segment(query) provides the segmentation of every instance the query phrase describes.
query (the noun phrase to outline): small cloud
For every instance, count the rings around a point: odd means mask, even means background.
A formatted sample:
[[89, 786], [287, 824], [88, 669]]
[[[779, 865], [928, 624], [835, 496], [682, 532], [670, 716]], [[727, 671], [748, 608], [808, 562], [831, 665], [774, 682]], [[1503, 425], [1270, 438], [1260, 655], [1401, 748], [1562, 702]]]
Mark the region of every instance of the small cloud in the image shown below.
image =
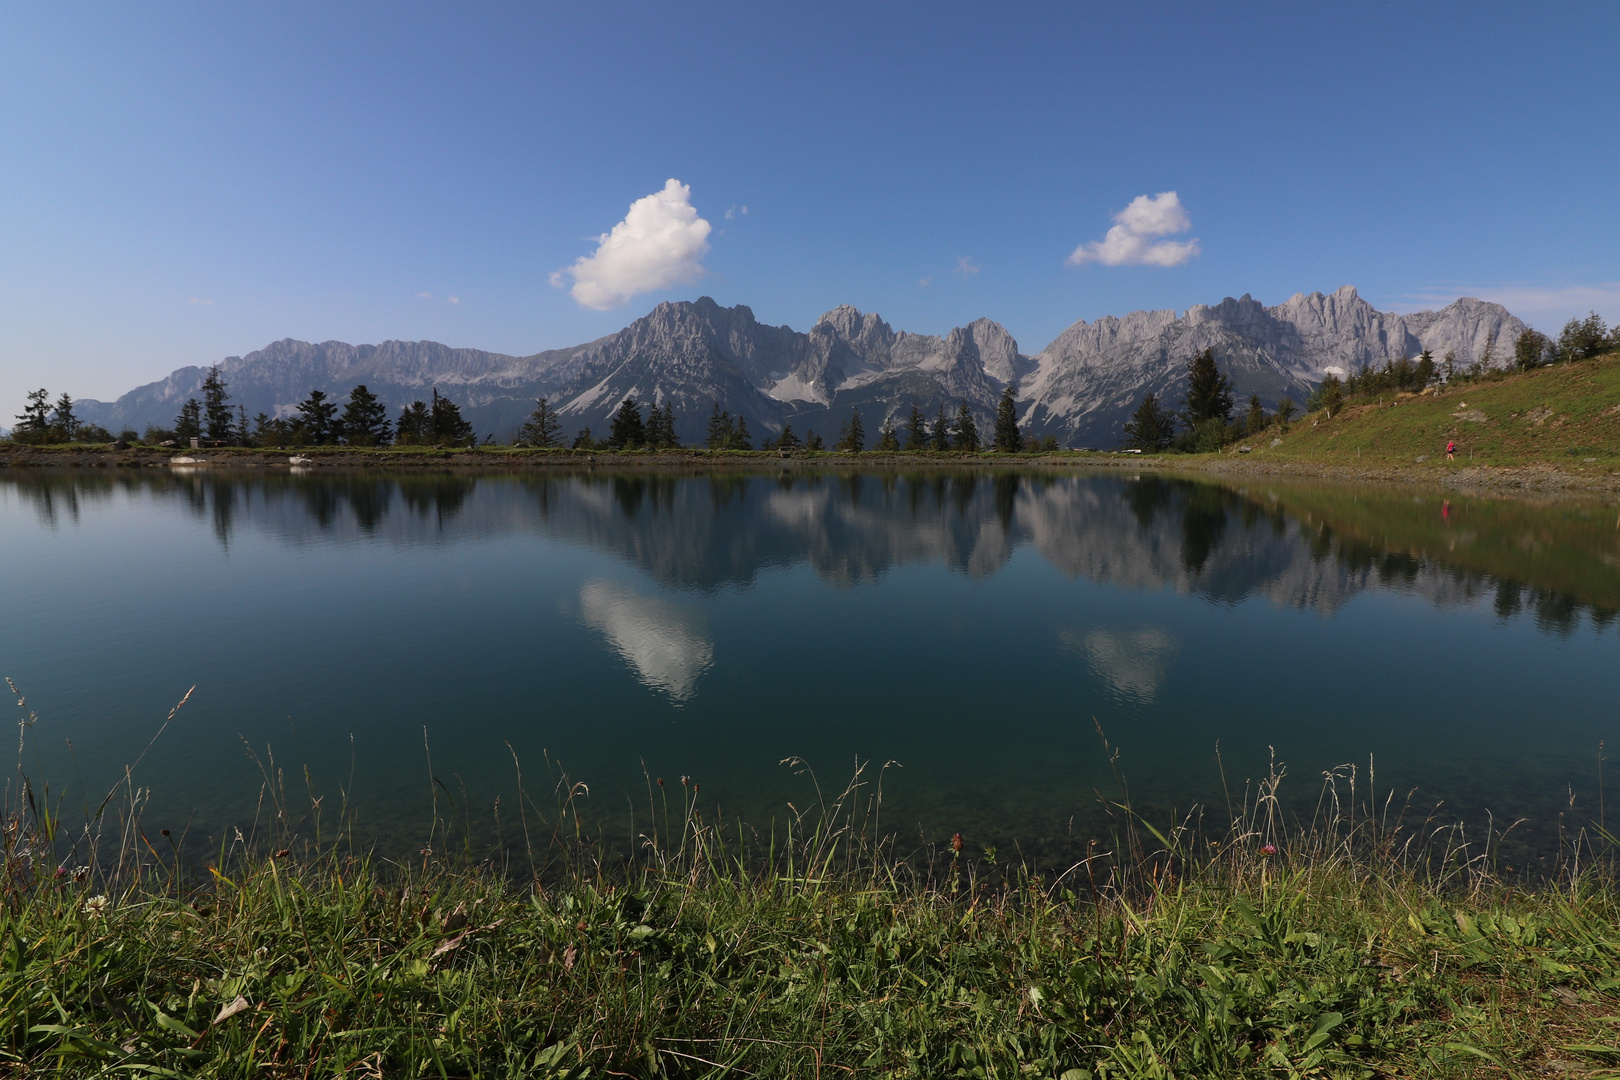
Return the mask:
[[460, 301], [459, 297], [451, 296], [447, 298], [447, 302], [451, 305], [459, 305]]
[[1181, 242], [1153, 239], [1187, 231], [1191, 228], [1191, 222], [1175, 191], [1166, 191], [1152, 197], [1140, 195], [1113, 218], [1116, 224], [1108, 230], [1103, 240], [1080, 244], [1068, 257], [1067, 264], [1076, 266], [1094, 262], [1107, 266], [1131, 265], [1178, 266], [1201, 253], [1198, 239]]
[[415, 297], [427, 300], [433, 299], [433, 295], [429, 292], [417, 292]]
[[747, 205], [738, 206], [734, 205], [724, 212], [723, 216], [725, 220], [734, 220], [736, 217], [748, 215], [749, 209]]
[[930, 277], [923, 277], [918, 280], [919, 287], [926, 288], [931, 284], [932, 278]]
[[633, 202], [624, 220], [599, 237], [597, 251], [550, 277], [553, 285], [562, 288], [565, 274], [574, 280], [569, 294], [582, 306], [600, 310], [621, 306], [638, 294], [694, 282], [706, 273], [700, 262], [709, 249], [710, 223], [699, 216], [690, 201], [690, 188], [672, 177], [661, 190]]
[[981, 271], [982, 267], [976, 263], [971, 256], [958, 256], [956, 260], [955, 273], [966, 276], [977, 276]]
[[213, 306], [216, 302], [212, 299], [207, 299], [194, 296], [188, 298], [187, 302], [192, 305], [209, 306]]

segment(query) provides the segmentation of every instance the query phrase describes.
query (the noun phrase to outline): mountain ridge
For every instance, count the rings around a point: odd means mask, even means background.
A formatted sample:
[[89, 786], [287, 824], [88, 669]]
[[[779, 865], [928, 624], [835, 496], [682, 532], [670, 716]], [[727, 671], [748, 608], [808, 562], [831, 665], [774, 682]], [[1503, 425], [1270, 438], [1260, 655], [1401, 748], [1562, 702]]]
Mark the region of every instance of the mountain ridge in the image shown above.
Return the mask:
[[[1247, 294], [1186, 310], [1139, 311], [1073, 323], [1036, 355], [1025, 354], [1004, 326], [982, 317], [941, 336], [896, 330], [877, 314], [843, 304], [823, 314], [807, 332], [760, 322], [747, 305], [723, 307], [710, 298], [663, 302], [616, 333], [579, 345], [518, 356], [421, 341], [357, 345], [284, 339], [220, 363], [232, 397], [252, 414], [289, 415], [312, 388], [340, 398], [363, 382], [394, 412], [436, 388], [456, 401], [477, 430], [509, 438], [543, 395], [551, 399], [571, 438], [577, 429], [603, 435], [612, 412], [627, 395], [674, 409], [679, 439], [701, 441], [712, 408], [747, 417], [756, 437], [774, 434], [787, 424], [832, 435], [854, 410], [860, 411], [870, 441], [885, 422], [900, 425], [914, 403], [929, 415], [967, 403], [984, 429], [1006, 384], [1017, 381], [1020, 419], [1030, 433], [1073, 445], [1112, 446], [1127, 415], [1149, 390], [1174, 404], [1184, 390], [1186, 362], [1197, 352], [1211, 347], [1242, 398], [1256, 392], [1270, 408], [1284, 395], [1302, 402], [1322, 377], [1431, 350], [1438, 358], [1451, 351], [1459, 364], [1510, 359], [1513, 340], [1526, 325], [1500, 305], [1465, 297], [1435, 312], [1381, 313], [1347, 285], [1331, 293], [1299, 293], [1269, 308]], [[108, 402], [80, 401], [81, 418], [111, 428], [169, 424], [187, 397], [198, 396], [208, 369], [190, 365]]]

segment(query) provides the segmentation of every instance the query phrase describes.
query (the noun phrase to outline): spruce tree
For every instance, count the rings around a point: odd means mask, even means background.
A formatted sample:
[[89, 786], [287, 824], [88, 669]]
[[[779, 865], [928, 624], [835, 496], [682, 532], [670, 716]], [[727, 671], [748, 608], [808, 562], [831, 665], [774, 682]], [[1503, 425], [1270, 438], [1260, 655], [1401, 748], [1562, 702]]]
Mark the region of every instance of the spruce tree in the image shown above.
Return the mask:
[[946, 451], [950, 448], [951, 434], [951, 425], [946, 413], [943, 403], [938, 406], [937, 414], [931, 434], [931, 449], [938, 451]]
[[994, 438], [994, 446], [997, 451], [1006, 452], [1020, 452], [1023, 448], [1023, 439], [1018, 427], [1015, 401], [1017, 389], [1015, 382], [1009, 382], [1004, 389], [997, 410]]
[[1425, 348], [1420, 355], [1414, 376], [1417, 384], [1417, 389], [1422, 390], [1434, 382], [1436, 375], [1436, 365], [1431, 351]]
[[807, 429], [804, 441], [804, 449], [812, 451], [823, 451], [825, 447], [823, 438], [811, 429]]
[[720, 450], [730, 448], [735, 436], [735, 430], [728, 411], [722, 411], [720, 404], [716, 399], [709, 420], [705, 447], [710, 450]]
[[961, 451], [976, 452], [982, 449], [975, 421], [969, 406], [964, 400], [959, 407], [955, 425], [955, 448]]
[[1150, 392], [1145, 397], [1132, 417], [1124, 426], [1125, 439], [1127, 448], [1150, 452], [1160, 452], [1170, 445], [1174, 432], [1175, 416], [1161, 406], [1156, 394]]
[[919, 451], [928, 449], [929, 441], [926, 424], [926, 419], [918, 403], [913, 401], [906, 425], [907, 435], [906, 450]]
[[1219, 420], [1224, 424], [1229, 421], [1233, 406], [1232, 387], [1230, 381], [1220, 371], [1211, 348], [1207, 348], [1193, 357], [1188, 366], [1189, 380], [1184, 418], [1192, 429], [1209, 420]]
[[775, 447], [782, 450], [790, 450], [799, 447], [801, 443], [799, 438], [793, 431], [790, 423], [784, 423], [783, 429], [774, 443]]
[[74, 441], [80, 427], [80, 423], [74, 412], [74, 401], [65, 391], [59, 398], [52, 411], [51, 428], [61, 441], [70, 442]]
[[30, 442], [43, 440], [48, 434], [50, 413], [49, 394], [46, 387], [27, 393], [27, 403], [23, 412], [16, 416], [17, 423], [13, 432], [14, 441]]
[[402, 410], [395, 426], [395, 441], [401, 445], [418, 445], [426, 442], [431, 433], [431, 417], [427, 404], [419, 400]]
[[886, 420], [880, 432], [880, 437], [875, 449], [880, 452], [894, 453], [900, 449], [900, 444], [898, 436], [891, 422]]
[[346, 442], [354, 446], [386, 446], [390, 440], [390, 427], [387, 420], [387, 409], [376, 396], [370, 392], [365, 384], [359, 384], [353, 390], [341, 416], [340, 427]]
[[1297, 411], [1297, 405], [1291, 398], [1285, 397], [1278, 402], [1277, 415], [1284, 429]]
[[200, 438], [202, 434], [202, 405], [194, 398], [190, 398], [183, 405], [175, 423], [175, 435], [178, 442], [185, 443], [194, 438]]
[[848, 453], [859, 453], [864, 451], [864, 426], [858, 408], [852, 408], [851, 418], [840, 428], [840, 439], [835, 448], [840, 451]]
[[641, 446], [646, 440], [646, 430], [640, 408], [633, 396], [624, 399], [612, 418], [608, 443], [615, 449], [631, 449]]
[[476, 437], [472, 425], [462, 417], [459, 407], [450, 398], [439, 394], [434, 386], [429, 411], [429, 424], [434, 442], [456, 446], [476, 444]]
[[597, 448], [589, 427], [585, 427], [578, 432], [572, 443], [572, 449], [589, 451]]
[[1245, 428], [1250, 434], [1257, 433], [1266, 426], [1266, 413], [1258, 396], [1255, 392], [1251, 396], [1245, 422]]
[[519, 440], [540, 448], [550, 448], [559, 446], [562, 442], [558, 434], [560, 423], [555, 412], [549, 406], [548, 398], [542, 397], [537, 400], [537, 406], [519, 432]]
[[211, 367], [202, 384], [203, 400], [203, 418], [207, 436], [211, 440], [228, 441], [232, 439], [235, 419], [227, 391], [227, 385], [217, 364]]
[[745, 417], [739, 414], [736, 419], [736, 423], [731, 435], [730, 443], [731, 448], [741, 450], [751, 451], [753, 448], [751, 444], [751, 436], [748, 430]]
[[301, 420], [306, 440], [312, 445], [323, 445], [335, 441], [337, 405], [321, 390], [313, 389], [306, 400], [298, 404], [297, 411]]

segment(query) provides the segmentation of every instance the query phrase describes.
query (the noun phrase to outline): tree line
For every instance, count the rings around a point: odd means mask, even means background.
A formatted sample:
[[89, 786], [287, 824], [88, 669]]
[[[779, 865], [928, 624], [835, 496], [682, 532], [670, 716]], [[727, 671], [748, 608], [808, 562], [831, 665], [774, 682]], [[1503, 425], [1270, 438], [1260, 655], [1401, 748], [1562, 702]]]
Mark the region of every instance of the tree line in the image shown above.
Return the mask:
[[[193, 438], [210, 446], [293, 447], [336, 445], [371, 447], [409, 445], [473, 446], [477, 440], [473, 427], [462, 415], [459, 406], [433, 388], [428, 402], [419, 400], [403, 408], [395, 421], [388, 420], [387, 407], [363, 384], [356, 385], [342, 402], [316, 388], [285, 418], [258, 412], [250, 421], [243, 406], [231, 404], [227, 383], [218, 365], [211, 367], [201, 386], [202, 398], [190, 397], [182, 405], [172, 427], [149, 426], [142, 436], [127, 428], [116, 437], [118, 442], [187, 446]], [[72, 398], [64, 393], [53, 406], [44, 388], [27, 394], [28, 401], [13, 430], [12, 440], [26, 443], [111, 442], [116, 438], [101, 426], [80, 422], [74, 415]]]

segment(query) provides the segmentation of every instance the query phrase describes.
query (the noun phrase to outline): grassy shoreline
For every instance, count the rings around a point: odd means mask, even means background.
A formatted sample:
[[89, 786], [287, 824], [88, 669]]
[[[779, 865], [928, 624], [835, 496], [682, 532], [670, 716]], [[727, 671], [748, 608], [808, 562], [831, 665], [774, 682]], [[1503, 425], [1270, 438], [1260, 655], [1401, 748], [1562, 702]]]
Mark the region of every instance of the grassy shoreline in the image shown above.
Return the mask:
[[[894, 471], [983, 469], [989, 471], [1048, 469], [1145, 472], [1226, 477], [1263, 477], [1422, 485], [1465, 491], [1604, 495], [1620, 492], [1620, 471], [1602, 471], [1558, 461], [1490, 465], [1465, 462], [1396, 464], [1392, 463], [1296, 460], [1230, 453], [1142, 455], [1073, 451], [1035, 454], [875, 453], [852, 454], [797, 452], [785, 458], [771, 452], [718, 451], [592, 452], [485, 449], [468, 450], [308, 448], [296, 452], [309, 458], [313, 470], [448, 470], [472, 472], [608, 469], [667, 473], [819, 471], [832, 470]], [[176, 452], [169, 449], [0, 445], [0, 470], [43, 468], [168, 468]], [[213, 469], [288, 470], [291, 451], [223, 448], [199, 452]]]
[[[1192, 1077], [1615, 1076], [1620, 1052], [1620, 884], [1583, 833], [1538, 888], [1517, 887], [1493, 875], [1491, 845], [1476, 853], [1457, 830], [1391, 826], [1388, 807], [1342, 805], [1331, 784], [1308, 824], [1285, 822], [1275, 796], [1280, 771], [1260, 785], [1217, 839], [1188, 824], [1159, 830], [1115, 802], [1113, 834], [1064, 871], [1040, 877], [959, 840], [921, 861], [876, 834], [877, 790], [856, 779], [767, 838], [704, 821], [694, 785], [648, 787], [654, 813], [633, 859], [613, 864], [580, 816], [579, 786], [559, 779], [551, 809], [519, 797], [523, 849], [494, 862], [457, 849], [453, 824], [436, 821], [417, 857], [389, 862], [319, 835], [320, 803], [294, 813], [271, 781], [268, 818], [197, 865], [183, 856], [184, 839], [144, 832], [133, 785], [79, 830], [65, 829], [18, 773], [22, 802], [3, 829], [5, 902], [0, 912], [0, 1060], [10, 1075], [561, 1077], [1045, 1077], [1061, 1080]], [[101, 865], [71, 866], [91, 847], [108, 853]]]

